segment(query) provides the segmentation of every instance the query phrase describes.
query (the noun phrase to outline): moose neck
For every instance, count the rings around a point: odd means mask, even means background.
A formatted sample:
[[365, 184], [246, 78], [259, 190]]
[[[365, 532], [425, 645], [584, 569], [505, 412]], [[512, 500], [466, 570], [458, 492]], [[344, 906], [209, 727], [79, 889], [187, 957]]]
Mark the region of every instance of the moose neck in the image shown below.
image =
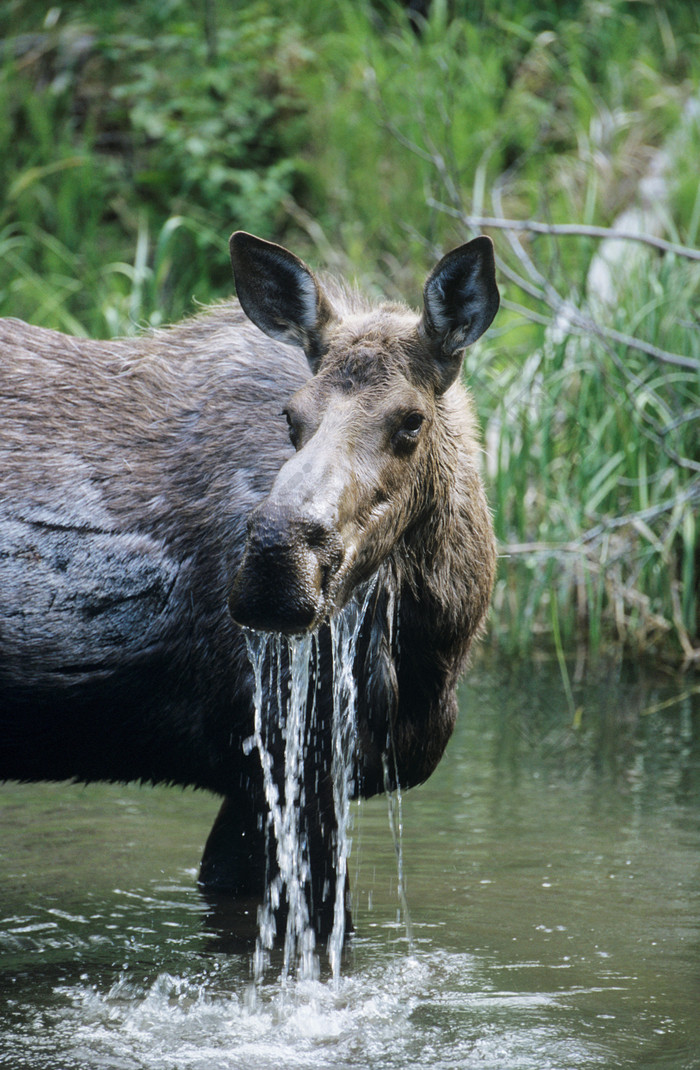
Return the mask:
[[367, 795], [400, 786], [404, 788], [423, 782], [437, 766], [454, 726], [457, 713], [455, 687], [473, 639], [479, 631], [493, 582], [496, 552], [490, 516], [480, 479], [474, 468], [471, 411], [466, 393], [458, 386], [441, 401], [441, 427], [419, 488], [424, 500], [419, 518], [405, 533], [387, 563], [387, 572], [395, 577], [396, 627], [381, 626], [386, 615], [377, 605], [369, 632], [363, 688], [366, 698], [359, 724], [361, 793]]
[[496, 554], [490, 514], [475, 463], [474, 420], [470, 399], [461, 385], [455, 385], [439, 401], [439, 420], [419, 490], [424, 500], [418, 521], [408, 529], [395, 555], [396, 571], [402, 588], [429, 609], [423, 620], [424, 640], [437, 644], [442, 655], [451, 660], [456, 656], [461, 664], [488, 603], [493, 581]]

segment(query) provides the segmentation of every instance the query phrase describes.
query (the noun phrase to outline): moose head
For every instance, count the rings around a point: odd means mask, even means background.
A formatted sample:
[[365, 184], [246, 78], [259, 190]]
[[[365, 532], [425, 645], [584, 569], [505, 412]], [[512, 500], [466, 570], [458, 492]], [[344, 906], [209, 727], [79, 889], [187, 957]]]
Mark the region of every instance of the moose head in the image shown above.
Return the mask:
[[230, 593], [229, 608], [237, 624], [258, 630], [295, 634], [311, 630], [346, 604], [357, 585], [368, 579], [398, 546], [411, 553], [410, 540], [420, 539], [449, 472], [454, 422], [448, 416], [463, 394], [458, 384], [464, 348], [477, 340], [490, 325], [499, 306], [491, 239], [481, 236], [449, 252], [435, 266], [425, 282], [421, 315], [397, 304], [372, 305], [333, 283], [322, 284], [303, 261], [282, 247], [238, 231], [229, 242], [239, 302], [249, 319], [271, 338], [304, 349], [313, 375], [289, 400], [284, 411], [295, 453], [280, 469], [267, 498], [250, 514], [245, 552]]

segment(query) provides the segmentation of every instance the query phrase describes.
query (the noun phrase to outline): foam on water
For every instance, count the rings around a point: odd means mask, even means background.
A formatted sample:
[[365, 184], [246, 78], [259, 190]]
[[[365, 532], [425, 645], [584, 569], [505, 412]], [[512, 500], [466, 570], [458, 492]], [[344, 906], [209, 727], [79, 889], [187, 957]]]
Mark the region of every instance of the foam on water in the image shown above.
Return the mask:
[[185, 976], [164, 972], [151, 981], [138, 981], [126, 973], [105, 991], [86, 985], [66, 985], [55, 988], [56, 1005], [17, 1029], [4, 1031], [17, 1066], [59, 1067], [63, 1070], [173, 1070], [276, 1070], [280, 1067], [326, 1070], [381, 1066], [386, 1070], [404, 1070], [408, 1066], [431, 1066], [438, 1070], [561, 1070], [611, 1065], [605, 1051], [592, 1042], [573, 1037], [557, 1019], [557, 1008], [586, 994], [549, 992], [524, 994], [497, 990], [485, 982], [479, 962], [466, 954], [425, 953], [368, 963], [334, 985], [311, 979], [259, 986], [254, 1002], [245, 994], [236, 994], [237, 980], [224, 970]]

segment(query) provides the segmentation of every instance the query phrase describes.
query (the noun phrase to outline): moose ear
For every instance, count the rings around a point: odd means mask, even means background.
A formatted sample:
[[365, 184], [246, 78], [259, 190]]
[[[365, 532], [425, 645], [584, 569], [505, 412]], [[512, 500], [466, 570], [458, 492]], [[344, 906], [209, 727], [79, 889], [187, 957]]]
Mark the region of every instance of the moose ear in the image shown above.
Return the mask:
[[449, 252], [441, 259], [427, 278], [424, 288], [424, 309], [418, 330], [437, 348], [436, 358], [439, 374], [438, 390], [443, 393], [456, 379], [460, 372], [463, 350], [481, 336], [491, 324], [499, 307], [500, 300], [495, 278], [494, 246], [490, 238], [481, 236]]
[[333, 319], [332, 309], [310, 269], [297, 257], [279, 245], [268, 242], [242, 231], [237, 231], [231, 237], [229, 245], [237, 296], [244, 311], [254, 324], [271, 337], [290, 344], [303, 347], [314, 371], [323, 348], [322, 336], [324, 327]]

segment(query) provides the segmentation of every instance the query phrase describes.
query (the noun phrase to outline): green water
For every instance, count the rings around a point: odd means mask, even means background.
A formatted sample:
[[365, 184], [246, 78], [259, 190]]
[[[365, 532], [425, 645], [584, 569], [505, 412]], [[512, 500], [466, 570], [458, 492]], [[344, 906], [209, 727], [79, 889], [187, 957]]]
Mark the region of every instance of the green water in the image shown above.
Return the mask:
[[396, 1067], [567, 1070], [578, 1067], [700, 1069], [700, 696], [692, 680], [662, 681], [611, 672], [576, 688], [571, 710], [556, 667], [543, 663], [511, 670], [506, 663], [478, 667], [462, 689], [462, 716], [445, 758], [431, 781], [402, 798], [403, 866], [413, 942], [399, 908], [397, 857], [384, 798], [355, 807], [351, 864], [356, 932], [345, 953], [337, 984], [325, 964], [319, 981], [279, 983], [274, 973], [254, 987], [249, 950], [223, 951], [195, 887], [198, 860], [218, 802], [202, 793], [131, 786], [5, 785], [0, 796], [0, 1066], [18, 1070], [130, 1070]]

